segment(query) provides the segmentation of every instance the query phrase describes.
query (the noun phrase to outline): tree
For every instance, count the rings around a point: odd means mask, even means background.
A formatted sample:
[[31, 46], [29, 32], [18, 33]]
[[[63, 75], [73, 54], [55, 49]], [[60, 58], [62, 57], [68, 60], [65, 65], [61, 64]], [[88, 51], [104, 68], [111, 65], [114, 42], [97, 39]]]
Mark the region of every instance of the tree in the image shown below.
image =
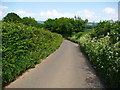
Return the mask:
[[82, 20], [80, 17], [76, 17], [75, 15], [74, 24], [74, 31], [77, 32], [83, 32], [86, 26], [87, 21], [88, 22], [87, 18], [86, 20]]
[[84, 30], [86, 26], [87, 21], [88, 22], [87, 18], [86, 20], [83, 20], [79, 17], [75, 17], [75, 19], [73, 18], [68, 18], [60, 17], [62, 18], [50, 19], [46, 20], [44, 24], [44, 27], [49, 30], [53, 32], [56, 32], [63, 35], [72, 36], [72, 33], [75, 32], [80, 32]]
[[58, 20], [50, 19], [49, 19], [44, 22], [44, 27], [49, 30], [53, 32], [56, 32], [56, 30], [54, 29], [57, 23], [54, 22]]
[[30, 26], [35, 26], [33, 27], [41, 28], [43, 25], [42, 24], [37, 22], [34, 18], [28, 17], [23, 17], [23, 24]]
[[22, 20], [17, 14], [13, 13], [8, 13], [3, 19], [3, 21], [8, 22], [13, 22], [17, 23], [22, 22]]

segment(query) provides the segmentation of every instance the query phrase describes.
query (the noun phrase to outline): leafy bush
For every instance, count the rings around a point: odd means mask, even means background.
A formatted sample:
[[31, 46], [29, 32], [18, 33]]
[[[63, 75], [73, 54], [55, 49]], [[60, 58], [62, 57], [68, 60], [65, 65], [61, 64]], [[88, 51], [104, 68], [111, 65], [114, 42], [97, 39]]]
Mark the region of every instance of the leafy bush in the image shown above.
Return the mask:
[[53, 52], [59, 47], [63, 40], [61, 35], [55, 33], [51, 33], [51, 32], [46, 30], [40, 29], [30, 26], [25, 25], [20, 23], [9, 23], [3, 22], [2, 27], [2, 80], [3, 86], [4, 86], [15, 79], [16, 77], [29, 68], [30, 68], [34, 67], [37, 63], [41, 62], [42, 59], [46, 57]]
[[115, 22], [111, 21], [105, 21], [98, 23], [96, 27], [93, 32], [88, 33], [84, 33], [81, 35], [78, 34], [78, 37], [77, 34], [73, 35], [74, 36], [69, 39], [75, 42], [78, 42], [80, 44], [80, 48], [88, 55], [89, 59], [92, 63], [93, 67], [95, 68], [97, 72], [100, 76], [103, 82], [105, 83], [106, 87], [112, 88], [119, 87], [120, 89], [120, 22], [118, 21]]
[[75, 33], [71, 36], [73, 37], [68, 37], [68, 39], [76, 43], [78, 42], [78, 38], [79, 38], [85, 33], [83, 32], [77, 32], [79, 33]]
[[103, 21], [105, 22], [100, 22], [97, 26], [97, 27], [93, 33], [84, 35], [85, 36], [80, 37], [80, 39], [78, 40], [82, 49], [86, 52], [89, 58], [92, 63], [94, 68], [96, 69], [98, 73], [101, 77], [103, 82], [105, 83], [106, 87], [116, 88], [120, 87], [120, 26], [120, 22], [108, 22]]
[[88, 35], [86, 35], [84, 36], [79, 39], [81, 47], [88, 55], [89, 58], [92, 63], [94, 68], [98, 71], [99, 75], [104, 79], [102, 80], [106, 83], [104, 84], [109, 86], [107, 87], [119, 87], [120, 83], [120, 76], [119, 78], [120, 74], [120, 41], [115, 44], [111, 45], [110, 38], [111, 37], [107, 36], [103, 38], [100, 38], [98, 41], [96, 38], [92, 38]]
[[79, 43], [79, 38], [84, 35], [92, 32], [92, 30], [90, 30], [86, 32], [86, 29], [84, 32], [80, 32], [76, 33], [74, 32], [72, 36], [73, 37], [70, 37], [66, 38], [76, 43]]

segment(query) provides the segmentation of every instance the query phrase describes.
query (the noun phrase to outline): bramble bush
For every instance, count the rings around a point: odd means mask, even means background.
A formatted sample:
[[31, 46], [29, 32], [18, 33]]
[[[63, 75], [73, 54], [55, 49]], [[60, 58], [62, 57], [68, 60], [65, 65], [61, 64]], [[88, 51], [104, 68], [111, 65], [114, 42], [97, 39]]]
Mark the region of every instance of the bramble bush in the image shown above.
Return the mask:
[[120, 87], [120, 26], [120, 22], [115, 22], [103, 21], [98, 24], [94, 32], [90, 34], [87, 34], [81, 37], [80, 36], [79, 42], [84, 51], [86, 52], [89, 58], [92, 63], [94, 68], [98, 71], [98, 73], [101, 77], [103, 82], [105, 83], [106, 87], [117, 88], [115, 87]]
[[50, 32], [50, 31], [34, 27], [25, 25], [21, 23], [16, 23], [8, 22], [10, 23], [3, 22], [2, 27], [2, 82], [3, 86], [4, 86], [14, 80], [15, 80], [16, 77], [21, 74], [26, 70], [29, 68], [35, 67], [35, 64], [40, 63], [42, 59], [43, 59], [49, 55], [57, 49], [61, 44], [63, 40], [61, 35], [54, 33]]
[[89, 59], [91, 62], [93, 66], [96, 70], [98, 74], [101, 78], [102, 82], [103, 81], [106, 88], [120, 88], [120, 22], [118, 21], [115, 22], [111, 21], [105, 21], [98, 23], [94, 31], [90, 33], [82, 35], [82, 36], [75, 40], [80, 44], [81, 49], [87, 54]]

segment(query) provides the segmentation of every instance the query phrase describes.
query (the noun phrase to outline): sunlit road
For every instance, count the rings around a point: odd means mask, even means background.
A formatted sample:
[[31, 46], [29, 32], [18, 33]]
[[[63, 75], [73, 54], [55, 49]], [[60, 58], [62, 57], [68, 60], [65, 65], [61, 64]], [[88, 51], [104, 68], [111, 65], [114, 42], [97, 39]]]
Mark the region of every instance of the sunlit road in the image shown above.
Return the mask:
[[61, 47], [48, 57], [46, 59], [42, 61], [42, 63], [38, 65], [34, 68], [29, 70], [23, 74], [23, 75], [18, 78], [13, 82], [6, 87], [7, 88], [99, 88], [103, 87], [98, 78], [95, 74], [93, 69], [92, 69], [90, 64], [89, 62], [81, 52], [78, 44], [76, 44], [67, 40], [64, 40], [64, 41], [61, 46]]

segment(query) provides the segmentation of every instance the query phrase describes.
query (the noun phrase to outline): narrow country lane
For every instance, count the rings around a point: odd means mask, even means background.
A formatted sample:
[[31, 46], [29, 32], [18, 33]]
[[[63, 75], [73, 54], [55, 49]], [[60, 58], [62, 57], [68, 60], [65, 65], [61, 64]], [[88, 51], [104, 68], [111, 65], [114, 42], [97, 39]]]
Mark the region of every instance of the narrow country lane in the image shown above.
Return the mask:
[[52, 54], [44, 60], [43, 60], [41, 64], [36, 65], [36, 68], [31, 69], [26, 72], [21, 76], [18, 78], [13, 82], [7, 86], [5, 87], [8, 88], [101, 88], [103, 87], [91, 66], [89, 62], [81, 52], [78, 44], [76, 44], [67, 40], [64, 40], [64, 41], [59, 49]]

